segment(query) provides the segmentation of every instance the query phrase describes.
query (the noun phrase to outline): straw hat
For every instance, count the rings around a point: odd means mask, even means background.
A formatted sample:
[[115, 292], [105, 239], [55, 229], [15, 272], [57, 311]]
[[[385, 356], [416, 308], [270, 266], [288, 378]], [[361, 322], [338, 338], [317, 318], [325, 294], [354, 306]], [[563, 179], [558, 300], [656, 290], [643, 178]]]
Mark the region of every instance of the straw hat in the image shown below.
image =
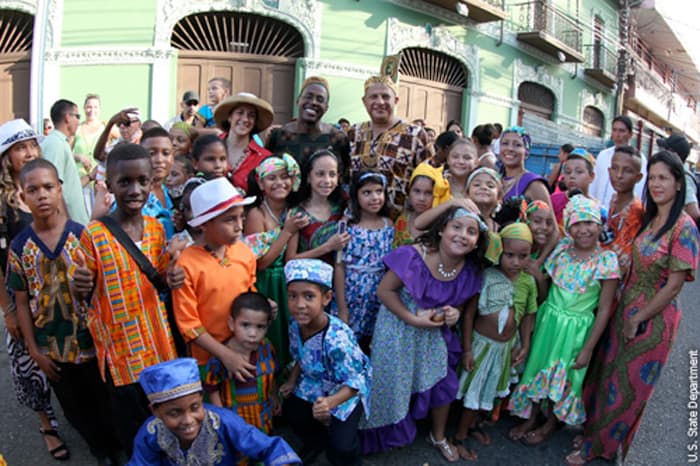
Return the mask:
[[214, 120], [219, 128], [224, 129], [224, 125], [228, 120], [230, 113], [237, 107], [243, 104], [247, 104], [256, 108], [257, 112], [257, 116], [254, 128], [256, 132], [262, 131], [271, 125], [273, 120], [274, 114], [272, 107], [269, 103], [261, 99], [250, 93], [241, 93], [229, 97], [217, 105], [214, 111]]

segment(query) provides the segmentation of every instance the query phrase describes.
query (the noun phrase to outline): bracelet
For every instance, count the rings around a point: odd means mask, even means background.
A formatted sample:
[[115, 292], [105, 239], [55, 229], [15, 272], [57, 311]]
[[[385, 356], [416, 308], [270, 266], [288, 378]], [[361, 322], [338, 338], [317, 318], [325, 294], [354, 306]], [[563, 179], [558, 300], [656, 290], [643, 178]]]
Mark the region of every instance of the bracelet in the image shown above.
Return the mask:
[[12, 315], [16, 315], [16, 306], [14, 302], [11, 302], [8, 308], [9, 309], [2, 309], [3, 311], [3, 316], [6, 317]]

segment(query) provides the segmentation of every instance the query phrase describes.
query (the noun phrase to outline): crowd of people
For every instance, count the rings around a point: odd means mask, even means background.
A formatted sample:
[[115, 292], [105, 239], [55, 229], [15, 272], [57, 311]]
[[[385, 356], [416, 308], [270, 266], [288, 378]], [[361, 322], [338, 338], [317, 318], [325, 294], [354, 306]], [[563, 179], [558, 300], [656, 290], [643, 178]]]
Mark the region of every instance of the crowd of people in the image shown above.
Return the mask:
[[[297, 98], [298, 117], [282, 126], [273, 125], [274, 107], [249, 92], [232, 95], [230, 80], [215, 77], [208, 82], [208, 103], [202, 106], [197, 91], [183, 93], [180, 113], [162, 125], [129, 106], [102, 124], [97, 94], [86, 97], [82, 124], [77, 104], [61, 99], [51, 107], [52, 127], [42, 139], [23, 119], [0, 124], [0, 258], [5, 286], [0, 289], [12, 377], [19, 402], [37, 413], [49, 454], [58, 461], [70, 458], [70, 451], [59, 435], [50, 397], [53, 391], [68, 421], [82, 436], [99, 464], [121, 464], [125, 453], [131, 465], [222, 464], [313, 464], [323, 452], [331, 465], [361, 465], [362, 456], [411, 444], [417, 437], [417, 421], [430, 417], [428, 441], [446, 462], [478, 459], [471, 442], [490, 444], [489, 425], [506, 412], [523, 419], [507, 435], [529, 446], [546, 442], [561, 425], [583, 426], [565, 462], [574, 466], [598, 458], [625, 457], [670, 349], [682, 316], [676, 300], [685, 282], [694, 280], [698, 259], [697, 202], [695, 183], [684, 166], [690, 147], [680, 134], [669, 137], [648, 161], [630, 144], [632, 121], [620, 115], [612, 123], [613, 146], [594, 157], [585, 149], [565, 145], [549, 180], [525, 169], [532, 139], [522, 126], [478, 125], [467, 138], [460, 123], [452, 120], [441, 134], [397, 117], [398, 88], [390, 78], [375, 75], [365, 82], [362, 100], [370, 120], [352, 125], [346, 120], [332, 126], [322, 121], [330, 102], [330, 84], [321, 76], [306, 79]], [[299, 439], [297, 451], [275, 433], [285, 423]], [[460, 409], [457, 429], [448, 434], [448, 414]]]

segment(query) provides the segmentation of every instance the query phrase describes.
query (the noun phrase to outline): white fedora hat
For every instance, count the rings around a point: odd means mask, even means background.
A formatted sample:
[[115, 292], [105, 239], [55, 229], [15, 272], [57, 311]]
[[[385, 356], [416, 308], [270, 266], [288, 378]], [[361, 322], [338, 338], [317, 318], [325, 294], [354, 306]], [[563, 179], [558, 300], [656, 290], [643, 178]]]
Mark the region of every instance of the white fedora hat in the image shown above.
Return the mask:
[[24, 119], [14, 119], [0, 125], [0, 155], [4, 154], [10, 147], [19, 142], [31, 139], [35, 139], [39, 141], [38, 135], [30, 125]]
[[255, 197], [244, 197], [239, 190], [232, 185], [226, 178], [216, 178], [202, 184], [193, 190], [190, 199], [191, 206], [193, 217], [188, 223], [191, 227], [196, 227], [222, 214], [233, 207], [250, 205], [255, 201]]

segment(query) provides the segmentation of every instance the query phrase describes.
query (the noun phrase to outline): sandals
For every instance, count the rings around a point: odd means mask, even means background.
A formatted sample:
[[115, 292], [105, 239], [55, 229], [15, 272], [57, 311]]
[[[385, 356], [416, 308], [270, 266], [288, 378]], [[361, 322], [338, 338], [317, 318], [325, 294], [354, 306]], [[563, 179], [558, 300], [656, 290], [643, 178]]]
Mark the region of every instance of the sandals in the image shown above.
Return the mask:
[[473, 438], [483, 445], [491, 445], [491, 438], [478, 424], [468, 429], [468, 436]]
[[565, 461], [568, 466], [581, 466], [586, 464], [586, 460], [582, 456], [581, 451], [582, 450], [578, 449], [571, 452], [565, 457]]
[[553, 435], [557, 428], [550, 429], [552, 430], [546, 433], [541, 427], [527, 433], [519, 439], [521, 444], [528, 447], [538, 445], [546, 441]]
[[460, 456], [456, 450], [453, 445], [448, 442], [447, 438], [443, 438], [442, 440], [438, 441], [434, 438], [432, 432], [430, 432], [427, 441], [430, 445], [435, 447], [448, 462], [455, 462], [460, 459]]
[[52, 449], [48, 450], [50, 455], [56, 460], [61, 461], [67, 461], [70, 457], [70, 451], [61, 438], [58, 433], [55, 429], [46, 429], [40, 426], [39, 431], [44, 436], [49, 436], [58, 439], [61, 443], [60, 445]]
[[452, 439], [452, 444], [455, 445], [458, 454], [461, 459], [469, 461], [477, 461], [478, 457], [477, 453], [469, 448], [469, 437], [462, 439], [457, 439], [456, 437]]

